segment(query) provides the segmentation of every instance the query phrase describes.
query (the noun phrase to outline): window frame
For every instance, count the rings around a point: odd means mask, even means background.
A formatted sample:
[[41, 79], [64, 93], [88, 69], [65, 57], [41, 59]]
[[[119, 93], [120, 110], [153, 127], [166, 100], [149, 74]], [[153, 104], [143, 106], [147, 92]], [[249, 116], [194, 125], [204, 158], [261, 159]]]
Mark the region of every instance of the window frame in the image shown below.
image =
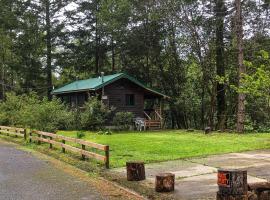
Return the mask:
[[[125, 106], [126, 106], [130, 107], [135, 106], [135, 94], [125, 94]], [[133, 100], [133, 104], [132, 102]]]

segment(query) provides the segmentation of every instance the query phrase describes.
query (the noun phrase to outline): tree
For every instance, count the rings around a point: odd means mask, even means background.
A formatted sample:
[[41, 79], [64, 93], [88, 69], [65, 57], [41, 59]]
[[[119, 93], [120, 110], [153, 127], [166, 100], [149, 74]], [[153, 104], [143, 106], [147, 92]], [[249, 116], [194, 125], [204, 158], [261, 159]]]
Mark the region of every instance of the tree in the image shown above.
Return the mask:
[[[242, 9], [241, 0], [235, 0], [236, 15], [235, 18], [235, 28], [237, 40], [238, 58], [238, 76], [239, 86], [241, 89], [243, 75], [246, 73], [246, 69], [244, 63], [243, 64], [244, 59], [243, 42], [243, 28]], [[243, 93], [239, 93], [238, 96], [238, 100], [237, 119], [237, 124], [236, 128], [238, 132], [242, 133], [244, 131], [245, 111], [245, 94]]]
[[[215, 8], [216, 14], [215, 16], [216, 20], [216, 72], [217, 76], [222, 77], [226, 76], [225, 75], [225, 71], [224, 54], [224, 26], [225, 8], [224, 1], [222, 0], [216, 0], [216, 10]], [[225, 91], [225, 87], [224, 83], [217, 82], [217, 90], [216, 88], [217, 96], [217, 129], [224, 130], [225, 128], [226, 114], [226, 106]]]

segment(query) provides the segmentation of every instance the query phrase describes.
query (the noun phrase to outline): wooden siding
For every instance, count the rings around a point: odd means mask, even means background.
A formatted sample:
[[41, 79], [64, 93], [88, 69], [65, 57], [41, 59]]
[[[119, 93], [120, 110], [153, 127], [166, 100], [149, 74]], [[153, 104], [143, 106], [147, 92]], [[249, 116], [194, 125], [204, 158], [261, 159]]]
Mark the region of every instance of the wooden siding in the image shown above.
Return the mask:
[[[143, 117], [144, 103], [144, 90], [135, 84], [130, 81], [126, 79], [121, 79], [111, 84], [106, 86], [104, 89], [104, 95], [108, 97], [108, 101], [109, 105], [114, 107], [116, 108], [116, 112], [132, 112], [137, 117]], [[133, 106], [127, 106], [126, 103], [126, 94], [134, 94], [135, 100], [135, 105]]]
[[[131, 112], [137, 117], [144, 117], [144, 113], [145, 99], [156, 99], [161, 97], [150, 92], [139, 86], [127, 79], [123, 78], [116, 81], [104, 87], [104, 94], [109, 99], [103, 101], [104, 103], [109, 105], [115, 107], [115, 112]], [[88, 98], [88, 96], [98, 95], [101, 99], [102, 89], [97, 90], [99, 91], [92, 91], [72, 93], [67, 93], [56, 95], [59, 97], [71, 107], [76, 107], [76, 103], [78, 107], [82, 107], [84, 103]], [[133, 94], [134, 98], [135, 106], [130, 106], [126, 105], [126, 94]]]

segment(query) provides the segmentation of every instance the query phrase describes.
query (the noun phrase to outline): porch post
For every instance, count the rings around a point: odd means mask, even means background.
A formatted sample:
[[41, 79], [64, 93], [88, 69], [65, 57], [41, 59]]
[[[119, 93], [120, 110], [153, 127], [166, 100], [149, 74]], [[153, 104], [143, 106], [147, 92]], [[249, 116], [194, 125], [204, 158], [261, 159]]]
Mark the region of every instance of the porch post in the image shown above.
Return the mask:
[[163, 128], [163, 98], [161, 98], [160, 101], [160, 116], [162, 117], [161, 122], [161, 128]]

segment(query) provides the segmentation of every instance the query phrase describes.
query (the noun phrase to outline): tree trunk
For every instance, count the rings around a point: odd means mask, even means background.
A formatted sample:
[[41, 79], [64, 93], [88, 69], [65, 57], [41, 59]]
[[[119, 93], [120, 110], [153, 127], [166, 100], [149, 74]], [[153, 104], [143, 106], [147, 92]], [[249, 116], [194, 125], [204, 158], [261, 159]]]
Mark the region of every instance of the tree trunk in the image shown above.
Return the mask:
[[96, 2], [96, 9], [95, 24], [95, 73], [98, 74], [100, 70], [99, 69], [100, 60], [99, 51], [100, 40], [99, 36], [98, 25], [98, 19], [97, 15], [98, 11], [98, 2]]
[[51, 58], [52, 60], [51, 51], [52, 46], [51, 41], [51, 29], [50, 12], [50, 0], [46, 0], [45, 4], [46, 10], [46, 42], [47, 50], [46, 54], [47, 58], [47, 93], [48, 99], [51, 99], [52, 83], [52, 71]]
[[[200, 112], [201, 116], [200, 116], [201, 118], [201, 128], [204, 129], [205, 123], [205, 101], [204, 103], [205, 99], [205, 79], [203, 74], [203, 79], [202, 83], [203, 83], [202, 87], [201, 98], [201, 114]], [[204, 72], [203, 73], [204, 75]]]
[[[216, 0], [216, 72], [219, 77], [224, 77], [225, 75], [224, 53], [224, 34], [223, 36], [224, 30], [224, 24], [225, 8], [224, 1], [222, 0]], [[226, 111], [225, 90], [225, 85], [222, 83], [217, 82], [217, 91], [216, 95], [217, 101], [217, 129], [224, 130], [225, 128], [226, 117], [225, 115]]]
[[116, 71], [115, 70], [115, 49], [113, 36], [111, 37], [111, 41], [112, 55], [112, 72]]
[[0, 79], [1, 83], [0, 84], [1, 84], [0, 99], [0, 100], [4, 99], [5, 95], [5, 72], [4, 63], [4, 59], [3, 57], [3, 62], [1, 70], [1, 81]]
[[[246, 71], [246, 69], [243, 63], [244, 56], [243, 53], [243, 28], [241, 2], [241, 0], [235, 0], [236, 14], [236, 24], [235, 22], [236, 28], [237, 41], [238, 55], [238, 75], [239, 87], [241, 87], [241, 80], [243, 76], [243, 75]], [[245, 94], [241, 93], [239, 93], [238, 96], [238, 101], [237, 120], [237, 132], [241, 133], [244, 131], [245, 111]]]

